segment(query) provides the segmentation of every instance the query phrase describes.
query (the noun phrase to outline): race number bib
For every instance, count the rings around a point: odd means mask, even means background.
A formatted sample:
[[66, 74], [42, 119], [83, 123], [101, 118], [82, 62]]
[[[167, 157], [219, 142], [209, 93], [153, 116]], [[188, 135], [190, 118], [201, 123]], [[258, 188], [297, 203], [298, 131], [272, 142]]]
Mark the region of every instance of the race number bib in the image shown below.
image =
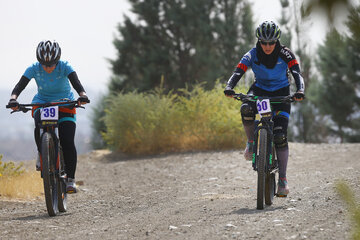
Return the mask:
[[41, 114], [41, 120], [58, 120], [58, 106], [50, 106], [52, 107], [47, 107], [42, 109]]
[[265, 99], [263, 100], [257, 100], [257, 104], [256, 102], [258, 112], [260, 115], [261, 116], [269, 115], [270, 112], [271, 114], [271, 108], [270, 101], [269, 99]]

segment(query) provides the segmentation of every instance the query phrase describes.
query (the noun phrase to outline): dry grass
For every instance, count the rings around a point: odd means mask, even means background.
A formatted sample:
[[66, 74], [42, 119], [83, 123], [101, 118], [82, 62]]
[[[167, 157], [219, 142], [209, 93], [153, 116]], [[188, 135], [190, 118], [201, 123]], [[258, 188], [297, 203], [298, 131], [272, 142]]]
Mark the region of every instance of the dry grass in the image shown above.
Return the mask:
[[41, 177], [39, 172], [31, 171], [26, 171], [19, 175], [11, 176], [7, 176], [3, 175], [0, 179], [0, 197], [10, 198], [13, 199], [17, 199], [30, 200], [35, 199], [43, 194], [43, 185]]
[[241, 122], [241, 118], [239, 110], [241, 103], [225, 97], [223, 93], [224, 86], [217, 84], [215, 88], [211, 90], [204, 90], [201, 85], [195, 86], [190, 92], [186, 89], [179, 90], [183, 94], [178, 94], [172, 93], [164, 94], [161, 88], [147, 93], [138, 93], [134, 92], [125, 94], [121, 93], [111, 99], [108, 103], [105, 113], [104, 120], [106, 127], [106, 132], [103, 133], [103, 138], [113, 150], [127, 154], [135, 155], [154, 154], [173, 152], [181, 152], [203, 150], [220, 150], [240, 148], [245, 146], [246, 138]]

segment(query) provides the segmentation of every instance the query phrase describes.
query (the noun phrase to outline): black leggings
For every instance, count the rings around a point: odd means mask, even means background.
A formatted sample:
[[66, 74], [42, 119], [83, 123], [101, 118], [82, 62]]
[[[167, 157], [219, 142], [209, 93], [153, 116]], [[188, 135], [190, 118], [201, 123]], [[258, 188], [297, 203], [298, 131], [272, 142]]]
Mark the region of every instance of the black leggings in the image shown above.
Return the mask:
[[[75, 178], [75, 174], [77, 162], [77, 153], [74, 140], [76, 128], [76, 123], [71, 121], [65, 121], [60, 123], [58, 127], [59, 137], [60, 142], [63, 152], [64, 159], [65, 163], [65, 170], [69, 178]], [[41, 152], [41, 147], [40, 130], [39, 126], [40, 120], [40, 111], [36, 111], [34, 118], [35, 122], [35, 128], [34, 132], [36, 145], [39, 152]], [[59, 112], [59, 119], [66, 117], [73, 117], [73, 114]]]
[[[276, 147], [287, 147], [287, 133], [290, 111], [291, 113], [291, 107], [290, 103], [283, 103], [279, 104], [272, 104], [272, 109], [274, 112], [273, 120], [274, 122], [274, 139]], [[242, 121], [244, 125], [249, 125], [253, 124], [257, 110], [255, 102], [246, 102], [248, 103], [243, 103], [241, 109]], [[247, 94], [253, 94], [256, 96], [266, 96], [270, 97], [279, 96], [286, 96], [290, 94], [290, 90], [289, 86], [280, 89], [273, 92], [266, 91], [255, 86], [255, 84], [251, 86]]]

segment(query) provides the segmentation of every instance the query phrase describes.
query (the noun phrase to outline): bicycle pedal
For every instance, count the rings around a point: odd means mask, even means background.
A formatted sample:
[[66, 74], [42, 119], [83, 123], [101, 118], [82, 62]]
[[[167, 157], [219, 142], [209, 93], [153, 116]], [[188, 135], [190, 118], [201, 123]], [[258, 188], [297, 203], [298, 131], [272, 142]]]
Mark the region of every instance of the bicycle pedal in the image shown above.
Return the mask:
[[286, 198], [287, 196], [288, 195], [282, 194], [276, 194], [277, 197]]
[[67, 174], [62, 174], [64, 175], [60, 175], [60, 178], [64, 180], [67, 179]]
[[67, 190], [66, 193], [68, 194], [72, 194], [77, 193], [77, 190]]

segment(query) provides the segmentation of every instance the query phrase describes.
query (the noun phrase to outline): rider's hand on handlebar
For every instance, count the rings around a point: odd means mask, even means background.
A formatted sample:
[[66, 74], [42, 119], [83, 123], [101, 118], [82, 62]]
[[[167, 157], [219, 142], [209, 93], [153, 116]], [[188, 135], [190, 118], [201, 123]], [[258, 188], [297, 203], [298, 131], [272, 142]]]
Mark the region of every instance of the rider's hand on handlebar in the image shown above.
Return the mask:
[[235, 91], [229, 87], [227, 86], [224, 91], [224, 94], [228, 97], [233, 97], [231, 96], [235, 95]]
[[90, 103], [90, 101], [87, 96], [88, 95], [81, 95], [83, 96], [79, 96], [78, 100], [77, 98], [78, 103], [80, 106], [86, 104], [86, 103]]
[[19, 108], [19, 102], [15, 99], [11, 98], [8, 103], [8, 107], [15, 111], [16, 110]]
[[295, 93], [294, 96], [294, 100], [297, 101], [302, 101], [305, 97], [305, 96], [304, 92], [300, 91], [299, 91]]

